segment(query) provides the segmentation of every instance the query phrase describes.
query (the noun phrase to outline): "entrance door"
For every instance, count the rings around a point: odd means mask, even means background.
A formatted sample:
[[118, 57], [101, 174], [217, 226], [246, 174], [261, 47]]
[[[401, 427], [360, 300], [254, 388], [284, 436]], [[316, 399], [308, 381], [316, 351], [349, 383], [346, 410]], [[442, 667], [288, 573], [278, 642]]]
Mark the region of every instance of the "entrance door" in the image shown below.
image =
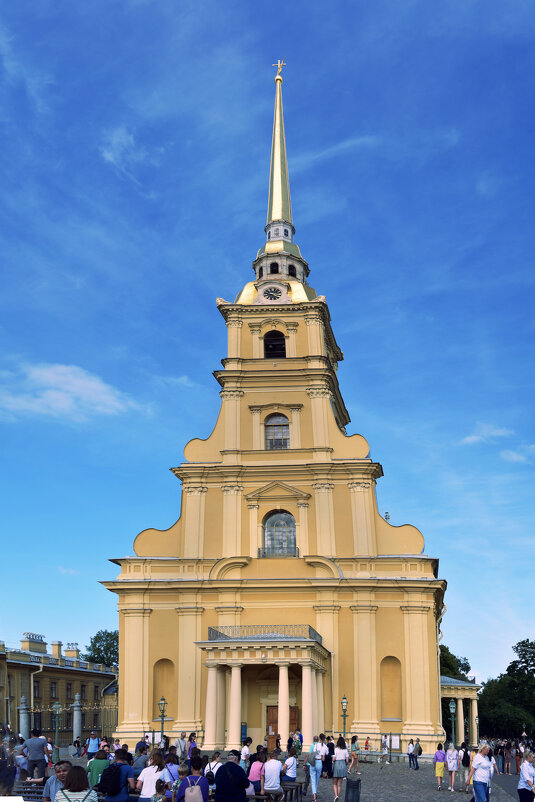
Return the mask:
[[289, 722], [290, 732], [295, 732], [296, 729], [300, 727], [299, 716], [299, 708], [296, 706], [290, 706], [290, 713]]
[[266, 723], [268, 739], [268, 751], [272, 751], [276, 745], [276, 737], [278, 733], [278, 706], [274, 705], [266, 707]]

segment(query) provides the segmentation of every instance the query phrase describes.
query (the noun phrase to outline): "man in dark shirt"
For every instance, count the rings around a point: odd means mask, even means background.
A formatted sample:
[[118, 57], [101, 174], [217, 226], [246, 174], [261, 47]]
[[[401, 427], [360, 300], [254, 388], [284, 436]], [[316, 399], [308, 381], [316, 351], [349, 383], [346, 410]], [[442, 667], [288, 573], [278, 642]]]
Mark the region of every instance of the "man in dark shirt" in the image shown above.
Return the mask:
[[145, 739], [142, 739], [136, 744], [135, 748], [135, 752], [139, 752], [142, 748], [146, 748], [147, 746]]
[[228, 757], [227, 762], [222, 765], [215, 774], [215, 802], [240, 802], [245, 799], [245, 790], [249, 784], [249, 780], [244, 770], [238, 764], [240, 757], [240, 753], [236, 750], [230, 750]]
[[28, 762], [28, 774], [31, 780], [37, 767], [38, 777], [44, 780], [46, 767], [48, 756], [46, 745], [47, 743], [45, 739], [40, 737], [41, 734], [39, 729], [33, 729], [31, 733], [31, 738], [25, 740], [22, 746], [22, 752], [27, 756]]
[[107, 794], [105, 797], [105, 802], [128, 802], [130, 792], [134, 790], [135, 785], [134, 772], [133, 768], [127, 763], [127, 759], [128, 753], [122, 749], [115, 750], [115, 759], [114, 764], [120, 765], [120, 780], [121, 788], [118, 794], [112, 796]]

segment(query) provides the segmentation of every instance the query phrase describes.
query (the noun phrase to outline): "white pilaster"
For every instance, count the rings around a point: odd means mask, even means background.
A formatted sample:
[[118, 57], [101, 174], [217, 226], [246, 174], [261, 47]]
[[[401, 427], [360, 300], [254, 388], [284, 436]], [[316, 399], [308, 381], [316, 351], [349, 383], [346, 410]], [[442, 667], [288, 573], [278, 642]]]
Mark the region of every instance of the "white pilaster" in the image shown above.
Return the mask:
[[350, 492], [353, 534], [353, 551], [355, 556], [375, 556], [377, 552], [375, 545], [375, 539], [373, 527], [373, 517], [371, 507], [372, 482], [368, 481], [354, 481], [347, 484]]
[[226, 747], [227, 751], [231, 749], [240, 749], [241, 745], [241, 664], [233, 664], [231, 668], [230, 695], [228, 729], [228, 735]]
[[281, 744], [283, 744], [288, 740], [289, 734], [289, 678], [288, 673], [289, 663], [279, 663], [278, 705], [278, 728], [281, 738]]
[[312, 707], [313, 703], [312, 682], [312, 666], [308, 663], [304, 663], [302, 667], [302, 721], [303, 749], [307, 750], [313, 742], [313, 716]]
[[209, 665], [207, 668], [207, 678], [206, 701], [204, 731], [204, 736], [203, 749], [214, 749], [216, 745], [217, 713], [217, 676], [218, 670], [216, 665]]

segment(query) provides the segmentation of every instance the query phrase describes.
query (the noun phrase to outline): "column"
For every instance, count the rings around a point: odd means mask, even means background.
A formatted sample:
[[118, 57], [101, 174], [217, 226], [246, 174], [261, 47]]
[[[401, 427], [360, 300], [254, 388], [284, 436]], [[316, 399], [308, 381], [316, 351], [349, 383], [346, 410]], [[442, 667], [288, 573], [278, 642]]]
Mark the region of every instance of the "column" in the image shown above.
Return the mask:
[[433, 733], [433, 728], [431, 720], [430, 661], [429, 643], [428, 632], [430, 607], [426, 605], [403, 605], [399, 608], [403, 611], [404, 625], [405, 658], [402, 673], [405, 679], [404, 685], [405, 699], [405, 713], [404, 732], [408, 733], [414, 731]]
[[298, 523], [299, 527], [298, 545], [301, 557], [310, 553], [308, 535], [308, 510], [309, 506], [308, 502], [300, 501], [297, 504], [299, 515], [299, 519]]
[[287, 342], [287, 357], [291, 358], [297, 356], [296, 349], [296, 334], [298, 326], [298, 323], [288, 323], [287, 326], [288, 337]]
[[222, 551], [222, 557], [228, 557], [242, 554], [241, 533], [241, 521], [242, 499], [241, 495], [243, 490], [242, 486], [235, 484], [229, 484], [222, 487], [223, 499], [223, 511], [222, 532], [223, 536]]
[[293, 449], [297, 449], [301, 448], [300, 416], [302, 405], [297, 405], [290, 408], [291, 413], [290, 426], [290, 447]]
[[476, 719], [478, 716], [478, 706], [476, 697], [475, 698], [470, 699], [470, 744], [474, 745], [478, 745], [478, 729]]
[[328, 388], [322, 387], [311, 387], [306, 390], [308, 396], [311, 400], [311, 405], [313, 436], [313, 446], [316, 448], [329, 448], [328, 419], [327, 414], [330, 413], [330, 402], [332, 394]]
[[183, 558], [203, 558], [204, 534], [205, 504], [206, 493], [208, 488], [203, 486], [186, 486], [184, 489], [185, 497], [184, 514], [185, 520], [184, 549]]
[[217, 707], [216, 714], [216, 748], [224, 749], [226, 741], [225, 739], [226, 731], [226, 671], [222, 670], [218, 670], [216, 676], [217, 687], [216, 692]]
[[195, 731], [201, 728], [201, 651], [193, 644], [201, 639], [201, 618], [204, 608], [191, 603], [175, 609], [178, 616], [178, 671], [177, 720], [173, 726], [174, 730], [180, 729]]
[[281, 744], [283, 744], [288, 740], [289, 734], [289, 678], [288, 673], [289, 667], [289, 663], [279, 663], [278, 709], [278, 731], [281, 736]]
[[75, 700], [72, 706], [73, 714], [73, 742], [76, 738], [81, 739], [82, 735], [82, 706], [79, 692], [77, 693], [75, 695]]
[[260, 325], [250, 323], [249, 326], [250, 329], [253, 347], [253, 358], [258, 359], [263, 358], [263, 340], [260, 335], [261, 335], [261, 329]]
[[249, 516], [250, 551], [250, 557], [257, 557], [258, 551], [258, 547], [262, 545], [258, 538], [258, 515], [259, 505], [255, 503], [248, 504]]
[[313, 718], [312, 707], [313, 703], [312, 682], [312, 666], [305, 662], [302, 666], [302, 682], [301, 697], [302, 721], [303, 749], [307, 750], [313, 742]]
[[325, 481], [318, 481], [313, 484], [316, 512], [316, 553], [326, 557], [332, 557], [336, 556], [334, 521], [333, 494], [334, 486], [331, 482]]
[[19, 716], [19, 731], [24, 740], [28, 739], [30, 735], [30, 718], [29, 707], [26, 698], [23, 694], [21, 697], [21, 703], [18, 708]]
[[318, 718], [317, 691], [316, 674], [316, 670], [313, 666], [311, 679], [312, 691], [311, 689], [313, 699], [312, 706], [312, 729], [313, 735], [317, 735], [319, 733]]
[[252, 430], [253, 450], [263, 450], [265, 446], [262, 437], [261, 414], [261, 407], [248, 407], [252, 415]]
[[227, 320], [228, 338], [228, 358], [240, 358], [241, 354], [241, 350], [240, 346], [241, 342], [240, 334], [241, 334], [240, 330], [242, 327], [242, 320], [232, 319]]
[[317, 731], [316, 735], [324, 731], [325, 727], [324, 697], [323, 676], [323, 672], [316, 669], [316, 686], [317, 708]]
[[464, 717], [463, 698], [456, 698], [456, 734], [457, 746], [465, 740], [464, 735]]
[[217, 676], [218, 670], [217, 665], [207, 665], [207, 680], [204, 735], [203, 749], [214, 749], [216, 745], [217, 713]]
[[241, 664], [233, 664], [231, 668], [230, 693], [228, 732], [226, 750], [237, 749], [239, 750], [241, 746]]
[[323, 331], [323, 325], [320, 316], [316, 315], [309, 315], [305, 317], [307, 329], [309, 354], [312, 356], [325, 355]]
[[236, 450], [240, 448], [240, 429], [239, 425], [240, 409], [240, 400], [243, 396], [243, 391], [235, 389], [220, 390], [220, 396], [223, 402], [222, 410], [223, 414], [225, 438], [224, 439], [224, 450]]
[[[121, 672], [123, 699], [122, 698], [123, 720], [122, 725], [129, 731], [133, 729], [141, 731], [145, 728], [149, 729], [152, 721], [152, 712], [149, 708], [149, 661], [148, 638], [148, 620], [152, 610], [147, 608], [130, 608], [121, 610], [124, 622], [124, 651], [122, 657], [125, 665], [135, 666], [135, 670]], [[121, 698], [121, 689], [118, 697]]]
[[324, 697], [324, 726], [333, 732], [339, 732], [339, 720], [338, 701], [340, 697], [339, 684], [339, 671], [340, 657], [343, 653], [345, 645], [340, 643], [339, 634], [339, 617], [340, 605], [332, 603], [332, 594], [318, 594], [319, 598], [318, 604], [313, 606], [316, 613], [316, 630], [322, 635], [323, 645], [330, 653], [330, 661], [329, 672], [326, 676], [326, 680], [329, 691]]
[[356, 556], [374, 556], [378, 553], [375, 544], [374, 519], [371, 507], [371, 494], [372, 482], [368, 481], [355, 481], [349, 483], [352, 518], [353, 536], [353, 554]]
[[371, 733], [379, 733], [377, 689], [376, 623], [375, 618], [378, 607], [370, 603], [362, 603], [351, 606], [353, 618], [354, 644], [353, 648], [354, 658], [354, 719], [350, 728], [361, 732], [368, 731]]

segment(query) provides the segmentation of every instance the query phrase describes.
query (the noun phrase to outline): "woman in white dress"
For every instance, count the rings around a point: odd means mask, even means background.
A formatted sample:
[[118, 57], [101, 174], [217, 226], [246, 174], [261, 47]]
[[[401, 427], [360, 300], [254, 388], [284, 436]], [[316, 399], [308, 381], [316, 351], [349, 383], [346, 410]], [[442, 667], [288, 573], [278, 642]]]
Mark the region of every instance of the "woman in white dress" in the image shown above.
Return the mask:
[[455, 776], [457, 769], [458, 771], [459, 757], [459, 752], [455, 748], [454, 744], [450, 743], [449, 747], [446, 753], [446, 761], [449, 774], [449, 790], [454, 792]]

